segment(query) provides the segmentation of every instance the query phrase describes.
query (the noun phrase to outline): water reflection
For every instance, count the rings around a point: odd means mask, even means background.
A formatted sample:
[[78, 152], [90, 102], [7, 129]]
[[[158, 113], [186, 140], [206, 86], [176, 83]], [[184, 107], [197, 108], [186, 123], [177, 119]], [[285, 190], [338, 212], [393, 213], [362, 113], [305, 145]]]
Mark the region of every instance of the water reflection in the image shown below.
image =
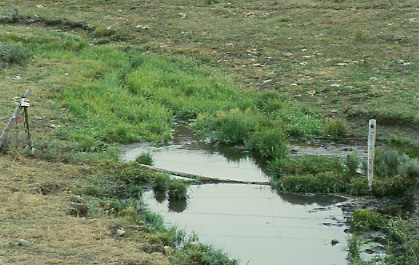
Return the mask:
[[342, 202], [346, 200], [344, 197], [331, 195], [321, 194], [300, 194], [290, 193], [278, 192], [278, 194], [283, 200], [295, 205], [309, 205], [316, 204], [323, 207], [333, 205]]
[[186, 210], [187, 206], [187, 200], [168, 200], [168, 207], [169, 211], [173, 212], [180, 213]]
[[157, 202], [161, 203], [165, 201], [167, 197], [167, 196], [166, 192], [154, 191], [154, 198], [155, 198]]
[[[196, 233], [202, 242], [213, 245], [224, 250], [233, 257], [239, 258], [242, 265], [315, 264], [347, 264], [346, 257], [346, 237], [343, 212], [334, 202], [342, 201], [342, 197], [323, 195], [303, 195], [272, 192], [270, 187], [264, 186], [237, 184], [207, 184], [205, 185], [193, 185], [189, 187], [188, 193], [190, 197], [187, 201], [177, 203], [166, 200], [158, 203], [154, 198], [153, 191], [146, 192], [143, 197], [149, 208], [163, 216], [167, 225], [183, 229], [189, 234]], [[340, 242], [334, 246], [332, 242]]]
[[[198, 235], [201, 241], [222, 249], [233, 257], [240, 259], [242, 265], [313, 264], [327, 264], [346, 265], [346, 239], [344, 217], [341, 210], [336, 204], [346, 199], [338, 196], [322, 195], [306, 195], [275, 192], [268, 186], [236, 184], [207, 184], [203, 185], [191, 185], [188, 190], [189, 199], [182, 201], [169, 201], [164, 194], [155, 194], [151, 191], [145, 192], [143, 198], [151, 210], [162, 215], [168, 226], [176, 226], [190, 234], [194, 233]], [[173, 141], [163, 146], [157, 147], [137, 144], [125, 147], [121, 157], [122, 161], [132, 161], [143, 152], [151, 152], [155, 167], [210, 177], [249, 181], [266, 181], [267, 177], [263, 169], [264, 162], [256, 158], [243, 148], [231, 146], [221, 146], [198, 140], [189, 129], [178, 123], [174, 128]], [[337, 245], [330, 242], [341, 242]]]

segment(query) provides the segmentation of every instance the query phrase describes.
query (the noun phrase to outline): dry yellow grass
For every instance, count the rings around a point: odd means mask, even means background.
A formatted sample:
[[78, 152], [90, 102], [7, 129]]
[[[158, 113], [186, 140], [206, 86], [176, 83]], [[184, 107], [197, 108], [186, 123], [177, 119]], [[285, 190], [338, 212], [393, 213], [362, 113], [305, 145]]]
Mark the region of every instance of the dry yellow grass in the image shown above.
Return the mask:
[[[71, 187], [84, 184], [76, 178], [82, 173], [88, 171], [90, 166], [79, 166], [53, 163], [9, 156], [0, 156], [0, 264], [119, 264], [169, 264], [168, 259], [161, 253], [146, 254], [142, 251], [143, 243], [123, 237], [117, 237], [111, 233], [109, 227], [114, 223], [124, 224], [124, 220], [109, 216], [104, 216], [100, 218], [86, 218], [74, 217], [67, 214], [69, 210]], [[60, 189], [44, 196], [39, 188], [46, 183], [57, 183]], [[19, 239], [24, 239], [30, 242], [30, 246], [19, 246]], [[136, 233], [135, 229], [125, 227], [131, 233]]]

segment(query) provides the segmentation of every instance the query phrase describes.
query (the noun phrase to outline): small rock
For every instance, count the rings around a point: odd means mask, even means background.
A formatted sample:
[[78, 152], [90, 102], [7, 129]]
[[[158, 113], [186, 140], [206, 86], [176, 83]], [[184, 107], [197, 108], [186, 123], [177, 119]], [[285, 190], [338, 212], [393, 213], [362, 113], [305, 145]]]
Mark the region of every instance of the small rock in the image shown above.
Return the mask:
[[83, 198], [79, 196], [72, 196], [71, 195], [70, 200], [75, 203], [84, 204], [85, 202], [84, 198]]
[[157, 252], [164, 253], [164, 247], [162, 245], [158, 244], [151, 244], [153, 245], [148, 245], [142, 248], [143, 251], [149, 254]]
[[191, 247], [199, 247], [200, 245], [200, 243], [198, 242], [189, 242], [187, 245]]
[[137, 25], [136, 27], [137, 29], [141, 29], [145, 30], [150, 29], [150, 27], [145, 25]]
[[311, 90], [313, 91], [310, 91], [307, 93], [311, 96], [313, 96], [317, 93], [316, 90]]
[[42, 194], [43, 195], [53, 194], [57, 192], [60, 188], [58, 184], [54, 183], [45, 183], [40, 186], [40, 191]]
[[70, 206], [69, 213], [71, 216], [78, 217], [87, 217], [88, 215], [89, 207], [84, 204], [80, 203], [71, 203]]
[[335, 239], [332, 239], [331, 242], [332, 247], [333, 246], [339, 243], [339, 241]]
[[164, 254], [168, 254], [174, 251], [172, 247], [168, 246], [164, 246]]
[[20, 246], [29, 246], [31, 243], [28, 241], [24, 239], [20, 239], [18, 243]]
[[118, 236], [123, 236], [126, 232], [123, 228], [119, 228], [121, 229], [117, 229], [115, 232], [115, 235]]

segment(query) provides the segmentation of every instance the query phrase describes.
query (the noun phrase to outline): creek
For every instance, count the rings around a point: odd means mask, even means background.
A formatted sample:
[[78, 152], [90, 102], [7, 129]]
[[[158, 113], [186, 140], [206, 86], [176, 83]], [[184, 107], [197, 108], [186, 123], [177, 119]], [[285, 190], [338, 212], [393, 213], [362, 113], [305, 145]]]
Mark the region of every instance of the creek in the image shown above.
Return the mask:
[[[188, 189], [189, 198], [185, 201], [173, 202], [157, 196], [151, 191], [146, 191], [143, 196], [144, 201], [152, 211], [163, 216], [168, 226], [175, 226], [190, 235], [197, 235], [200, 241], [228, 253], [232, 258], [237, 258], [241, 265], [306, 264], [318, 265], [331, 264], [348, 264], [347, 255], [347, 239], [351, 236], [346, 231], [345, 214], [341, 208], [348, 201], [347, 197], [332, 195], [283, 193], [273, 190], [267, 185], [212, 183], [214, 184], [190, 185]], [[221, 146], [202, 141], [195, 137], [188, 128], [180, 124], [175, 124], [171, 143], [160, 146], [152, 146], [145, 144], [131, 144], [121, 148], [121, 160], [126, 161], [133, 161], [143, 153], [152, 153], [154, 167], [221, 179], [262, 182], [270, 181], [264, 171], [263, 162], [241, 147], [233, 146]], [[323, 148], [313, 145], [296, 145], [291, 148], [293, 154], [302, 153], [306, 150], [310, 153]], [[343, 156], [353, 150], [343, 146], [327, 145], [331, 155]], [[363, 153], [363, 148], [359, 147], [356, 152]]]

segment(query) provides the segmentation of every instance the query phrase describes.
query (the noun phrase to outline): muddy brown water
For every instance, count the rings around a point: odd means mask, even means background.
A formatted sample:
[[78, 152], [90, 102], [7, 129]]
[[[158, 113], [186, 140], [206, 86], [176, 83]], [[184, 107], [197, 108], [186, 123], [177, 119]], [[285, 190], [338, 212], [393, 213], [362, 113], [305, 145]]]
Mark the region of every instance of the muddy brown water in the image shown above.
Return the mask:
[[[191, 185], [188, 189], [189, 198], [182, 202], [170, 202], [164, 198], [156, 197], [152, 191], [145, 192], [143, 199], [151, 210], [163, 216], [168, 226], [176, 226], [190, 235], [194, 234], [198, 236], [201, 242], [209, 244], [228, 253], [230, 257], [238, 259], [241, 265], [306, 264], [348, 264], [347, 255], [347, 240], [351, 235], [345, 232], [347, 228], [341, 207], [347, 200], [344, 196], [280, 193], [273, 191], [269, 186], [238, 184], [207, 184], [203, 185]], [[145, 151], [152, 154], [155, 167], [210, 177], [249, 181], [267, 181], [268, 178], [264, 172], [262, 162], [240, 147], [231, 147], [219, 146], [200, 141], [184, 126], [180, 124], [175, 126], [173, 141], [164, 146], [155, 147], [144, 144], [132, 144], [122, 148], [121, 157], [122, 161], [132, 161]], [[327, 145], [329, 150], [328, 154], [334, 156], [342, 156], [351, 151], [353, 147]], [[291, 147], [298, 152], [311, 154], [320, 148], [313, 145], [301, 146]], [[357, 152], [362, 153], [363, 147], [357, 147]]]

